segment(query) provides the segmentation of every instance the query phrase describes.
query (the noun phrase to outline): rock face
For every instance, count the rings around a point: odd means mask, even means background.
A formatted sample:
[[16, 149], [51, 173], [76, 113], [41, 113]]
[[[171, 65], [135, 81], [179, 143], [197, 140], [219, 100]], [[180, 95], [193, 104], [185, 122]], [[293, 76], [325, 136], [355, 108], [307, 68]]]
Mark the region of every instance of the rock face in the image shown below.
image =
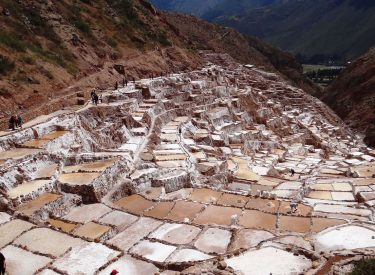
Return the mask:
[[328, 105], [343, 119], [351, 126], [364, 132], [366, 136], [365, 141], [370, 145], [375, 146], [375, 90], [375, 51], [371, 50], [366, 54], [354, 61], [328, 88], [321, 96], [321, 99]]
[[16, 131], [0, 132], [0, 250], [7, 259], [8, 273], [29, 274], [24, 263], [17, 265], [20, 257], [27, 257], [32, 273], [48, 274], [52, 272], [64, 274], [103, 274], [112, 268], [128, 274], [150, 273], [215, 274], [259, 273], [314, 274], [334, 255], [348, 255], [365, 256], [374, 254], [374, 234], [375, 152], [343, 126], [342, 122], [326, 105], [272, 73], [253, 66], [238, 64], [227, 55], [201, 53], [206, 65], [198, 70], [141, 80], [102, 94], [104, 100], [98, 105], [87, 102], [83, 107], [44, 116]]

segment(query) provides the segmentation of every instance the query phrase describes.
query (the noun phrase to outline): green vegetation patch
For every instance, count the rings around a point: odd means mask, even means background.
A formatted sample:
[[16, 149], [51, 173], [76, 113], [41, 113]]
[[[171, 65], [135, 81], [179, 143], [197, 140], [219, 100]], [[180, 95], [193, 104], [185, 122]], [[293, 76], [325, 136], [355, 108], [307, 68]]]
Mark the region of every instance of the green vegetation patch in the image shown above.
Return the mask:
[[2, 44], [16, 51], [21, 52], [25, 52], [27, 47], [27, 45], [26, 43], [22, 41], [21, 37], [20, 37], [16, 34], [11, 33], [1, 30], [0, 31], [0, 44]]
[[13, 70], [15, 66], [13, 62], [11, 60], [4, 56], [0, 55], [0, 74], [3, 75], [4, 75]]
[[367, 260], [363, 259], [355, 264], [355, 268], [354, 269], [350, 274], [351, 275], [374, 275], [375, 273], [375, 259], [371, 259]]
[[303, 66], [304, 74], [313, 81], [313, 82], [322, 86], [327, 86], [333, 82], [338, 76], [342, 71], [345, 68], [341, 66], [329, 66], [323, 65], [307, 64], [303, 64]]
[[106, 37], [105, 41], [107, 41], [105, 42], [113, 48], [117, 47], [118, 43], [114, 38], [110, 37]]
[[83, 33], [87, 35], [91, 35], [91, 30], [90, 25], [86, 22], [79, 16], [73, 16], [68, 19], [68, 21]]
[[30, 65], [34, 65], [35, 64], [35, 60], [33, 59], [34, 58], [28, 55], [24, 55], [20, 58], [20, 62], [21, 60], [22, 62]]
[[106, 1], [111, 8], [115, 11], [116, 11], [117, 15], [121, 18], [123, 27], [130, 27], [128, 26], [138, 29], [142, 29], [143, 26], [144, 28], [144, 23], [140, 19], [137, 12], [134, 7], [134, 1], [132, 0], [106, 0]]

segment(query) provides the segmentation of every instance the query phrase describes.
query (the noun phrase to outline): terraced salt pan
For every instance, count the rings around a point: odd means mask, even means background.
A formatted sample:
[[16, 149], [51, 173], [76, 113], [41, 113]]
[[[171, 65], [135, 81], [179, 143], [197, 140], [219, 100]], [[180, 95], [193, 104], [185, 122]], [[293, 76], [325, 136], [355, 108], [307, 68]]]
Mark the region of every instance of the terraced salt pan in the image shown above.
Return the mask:
[[225, 253], [230, 242], [231, 236], [231, 232], [229, 231], [217, 228], [209, 228], [209, 229], [202, 233], [195, 242], [195, 247], [202, 251], [209, 253], [223, 254]]
[[39, 138], [41, 139], [48, 140], [52, 140], [60, 137], [70, 132], [68, 131], [54, 131], [52, 132], [48, 133], [50, 134], [43, 135], [43, 136]]
[[0, 155], [0, 159], [2, 160], [13, 159], [15, 160], [20, 159], [27, 156], [36, 154], [42, 152], [43, 152], [43, 150], [37, 149], [30, 149], [22, 148], [19, 148], [15, 149], [7, 151], [2, 151]]
[[29, 251], [55, 256], [53, 257], [58, 257], [65, 253], [69, 248], [84, 244], [86, 242], [78, 238], [74, 238], [66, 234], [46, 228], [37, 228], [29, 231], [25, 233], [14, 241], [14, 244], [27, 247]]
[[62, 174], [58, 177], [58, 181], [62, 183], [73, 185], [90, 185], [96, 178], [100, 176], [100, 173], [65, 173], [67, 174]]
[[375, 247], [375, 231], [360, 226], [350, 225], [348, 226], [340, 227], [333, 229], [328, 229], [320, 233], [315, 236], [316, 242], [316, 249], [323, 251], [334, 251], [346, 249], [356, 249], [370, 247]]
[[37, 274], [40, 275], [59, 275], [59, 273], [57, 273], [54, 271], [50, 269], [45, 269], [39, 273]]
[[35, 192], [39, 190], [38, 189], [48, 185], [50, 182], [50, 180], [34, 180], [36, 181], [32, 181], [24, 183], [20, 185], [19, 185], [8, 192], [9, 197], [13, 199], [15, 198], [29, 194], [30, 194], [35, 191]]
[[332, 200], [332, 197], [331, 192], [323, 191], [311, 191], [308, 196], [310, 198], [324, 200]]
[[40, 149], [44, 148], [46, 144], [50, 142], [50, 140], [45, 140], [38, 139], [34, 140], [31, 140], [26, 142], [22, 144], [22, 146], [27, 147]]
[[153, 217], [158, 219], [162, 219], [166, 217], [174, 206], [174, 202], [159, 202], [159, 203], [152, 208], [152, 209], [145, 212], [144, 213], [145, 216]]
[[238, 224], [244, 226], [245, 228], [254, 229], [275, 230], [276, 228], [276, 223], [277, 219], [275, 215], [270, 214], [261, 212], [262, 211], [250, 210], [244, 210], [243, 214], [239, 219]]
[[180, 160], [186, 160], [187, 158], [185, 154], [170, 154], [168, 155], [156, 155], [155, 158], [156, 161], [165, 161], [178, 160], [182, 161]]
[[83, 163], [78, 165], [72, 166], [68, 166], [64, 167], [63, 172], [64, 173], [83, 172], [102, 172], [106, 169], [114, 164], [118, 159], [110, 159], [108, 160], [102, 160], [89, 163]]
[[177, 155], [180, 154], [186, 154], [180, 149], [177, 149], [173, 150], [155, 150], [152, 152], [156, 155], [162, 155], [177, 154]]
[[303, 256], [295, 256], [291, 253], [277, 248], [271, 247], [267, 247], [257, 250], [253, 251], [249, 251], [240, 256], [231, 258], [225, 260], [227, 264], [235, 270], [241, 272], [245, 275], [263, 275], [267, 274], [280, 275], [285, 275], [300, 274], [307, 270], [311, 267], [311, 261]]
[[17, 236], [26, 231], [30, 229], [35, 225], [18, 219], [16, 219], [11, 221], [0, 226], [0, 248], [12, 242]]
[[181, 161], [175, 160], [177, 161], [159, 161], [155, 163], [161, 168], [183, 168], [187, 167], [187, 162], [185, 161]]
[[186, 199], [192, 194], [190, 193], [194, 190], [191, 188], [182, 188], [182, 189], [172, 192], [164, 194], [161, 197], [161, 199], [166, 200], [171, 200], [173, 201], [181, 199]]
[[154, 219], [141, 217], [140, 219], [125, 230], [114, 237], [107, 242], [107, 243], [115, 246], [123, 251], [127, 251], [129, 249], [135, 244], [146, 236], [153, 231], [163, 223], [159, 221]]
[[65, 272], [69, 274], [94, 274], [98, 269], [112, 260], [118, 256], [120, 252], [111, 249], [101, 244], [95, 243], [88, 243], [75, 247], [70, 251], [66, 254], [55, 261], [52, 265], [55, 268], [61, 271]]
[[315, 213], [316, 212], [333, 213], [339, 213], [346, 214], [357, 215], [365, 217], [372, 215], [371, 211], [367, 209], [359, 209], [351, 207], [349, 207], [341, 205], [335, 205], [321, 204], [317, 204], [314, 208]]
[[73, 210], [63, 217], [65, 219], [74, 222], [80, 223], [84, 223], [99, 219], [99, 218], [112, 211], [112, 209], [108, 207], [103, 204], [98, 203], [96, 204], [84, 205], [73, 209]]
[[200, 261], [207, 260], [213, 258], [213, 256], [208, 255], [197, 250], [191, 249], [182, 249], [173, 253], [167, 260], [167, 262], [181, 262], [196, 261]]
[[35, 179], [44, 178], [48, 178], [52, 177], [55, 173], [58, 166], [57, 164], [50, 164], [52, 165], [48, 165], [37, 170], [35, 174], [34, 175]]
[[41, 272], [37, 274], [39, 275], [59, 275], [59, 273], [57, 273], [54, 271], [50, 269], [46, 269]]
[[308, 233], [310, 230], [311, 221], [310, 218], [299, 217], [287, 216], [280, 216], [279, 221], [280, 225], [279, 226], [280, 231], [286, 231], [302, 233]]
[[74, 235], [81, 237], [87, 238], [91, 240], [95, 240], [100, 238], [101, 237], [111, 229], [111, 227], [99, 224], [93, 222], [89, 222], [74, 230]]
[[118, 148], [119, 150], [130, 151], [134, 153], [137, 151], [139, 144], [129, 143], [125, 143], [127, 144], [124, 144]]
[[236, 217], [239, 217], [242, 211], [238, 208], [226, 207], [217, 206], [213, 205], [209, 205], [194, 221], [194, 223], [204, 225], [224, 225], [228, 226], [232, 224]]
[[79, 224], [69, 223], [61, 220], [55, 219], [48, 219], [48, 222], [54, 227], [64, 232], [69, 233], [71, 232], [79, 226]]
[[150, 200], [157, 200], [163, 195], [165, 195], [165, 191], [164, 187], [151, 187], [139, 193], [141, 195], [147, 199]]
[[273, 241], [277, 241], [279, 243], [300, 247], [311, 251], [313, 250], [313, 248], [310, 243], [303, 238], [304, 237], [292, 236], [285, 236]]
[[201, 202], [206, 203], [211, 203], [215, 202], [220, 198], [223, 193], [222, 192], [218, 192], [210, 189], [202, 188], [204, 189], [194, 189], [189, 199], [193, 201]]
[[118, 206], [132, 213], [136, 214], [140, 214], [144, 211], [154, 206], [156, 203], [153, 202], [146, 199], [139, 195], [130, 195], [132, 196], [125, 197], [115, 202]]
[[260, 176], [250, 170], [249, 171], [248, 164], [249, 161], [244, 159], [238, 158], [232, 158], [233, 161], [238, 165], [238, 169], [235, 175], [238, 179], [253, 181], [258, 181], [260, 178]]
[[0, 212], [0, 225], [9, 221], [10, 221], [11, 217], [10, 215], [4, 212]]
[[319, 218], [312, 218], [312, 232], [316, 233], [324, 230], [330, 227], [335, 227], [333, 226], [341, 225], [346, 223], [346, 221], [338, 219]]
[[117, 227], [119, 231], [123, 230], [128, 226], [132, 224], [139, 219], [137, 218], [139, 217], [120, 211], [114, 211], [107, 214], [98, 221], [101, 223], [112, 225]]
[[48, 204], [53, 202], [60, 198], [62, 196], [57, 194], [51, 193], [46, 193], [44, 194], [43, 194], [37, 198], [27, 203], [20, 205], [17, 209], [17, 211], [26, 215], [33, 215], [34, 213], [42, 208]]
[[109, 266], [99, 273], [99, 275], [107, 275], [111, 273], [113, 269], [118, 270], [119, 274], [130, 275], [148, 275], [155, 274], [158, 272], [158, 268], [152, 264], [139, 260], [127, 255], [125, 255], [113, 263], [109, 265]]
[[249, 198], [244, 196], [237, 195], [225, 193], [223, 193], [223, 194], [220, 198], [217, 203], [221, 205], [231, 206], [240, 207], [240, 208], [244, 207], [247, 202], [248, 202]]
[[274, 237], [275, 236], [271, 233], [266, 231], [261, 230], [243, 229], [236, 233], [232, 243], [231, 244], [231, 250], [245, 249], [249, 249], [250, 248], [255, 247], [264, 241], [270, 239]]
[[7, 274], [13, 274], [32, 275], [38, 270], [48, 265], [52, 260], [48, 257], [37, 255], [12, 245], [10, 245], [1, 250], [6, 259], [6, 268]]
[[264, 212], [275, 213], [277, 213], [278, 209], [279, 209], [280, 201], [276, 200], [271, 200], [259, 198], [251, 198], [246, 205], [246, 208], [249, 209], [253, 209], [260, 210]]
[[151, 242], [147, 240], [145, 240], [140, 242], [135, 246], [131, 249], [131, 253], [133, 253], [143, 257], [149, 260], [159, 262], [164, 262], [169, 256], [172, 252], [176, 250], [175, 246], [166, 245], [161, 243], [155, 242]]
[[292, 182], [287, 181], [287, 182], [282, 183], [278, 186], [275, 188], [278, 190], [298, 190], [302, 187], [302, 183], [300, 182], [296, 182], [292, 181]]
[[186, 220], [191, 221], [192, 221], [197, 214], [203, 209], [204, 205], [198, 203], [182, 201], [177, 201], [175, 205], [167, 217], [167, 219], [179, 222], [186, 222]]
[[194, 240], [195, 237], [200, 233], [201, 229], [197, 227], [189, 225], [181, 224], [174, 224], [166, 223], [160, 227], [148, 237], [157, 239], [173, 244], [187, 244]]

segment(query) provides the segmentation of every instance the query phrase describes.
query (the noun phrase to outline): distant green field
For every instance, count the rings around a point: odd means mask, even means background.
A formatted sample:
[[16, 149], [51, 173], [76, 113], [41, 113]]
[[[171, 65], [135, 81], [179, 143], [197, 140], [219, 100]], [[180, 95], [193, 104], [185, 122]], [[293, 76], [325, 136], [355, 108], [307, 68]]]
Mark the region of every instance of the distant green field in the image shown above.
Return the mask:
[[314, 82], [324, 87], [328, 86], [341, 72], [344, 68], [345, 67], [339, 66], [328, 66], [324, 65], [308, 64], [302, 64], [303, 68], [304, 74], [308, 77]]
[[323, 65], [307, 64], [302, 64], [303, 68], [303, 72], [306, 73], [310, 72], [315, 71], [326, 69], [338, 68], [340, 67], [333, 66], [335, 67]]

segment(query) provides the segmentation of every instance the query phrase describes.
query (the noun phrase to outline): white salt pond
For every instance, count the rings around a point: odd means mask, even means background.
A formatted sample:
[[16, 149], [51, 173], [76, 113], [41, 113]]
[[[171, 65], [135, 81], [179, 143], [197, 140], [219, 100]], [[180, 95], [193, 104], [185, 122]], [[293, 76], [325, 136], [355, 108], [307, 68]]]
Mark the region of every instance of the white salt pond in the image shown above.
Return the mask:
[[315, 238], [317, 242], [316, 244], [316, 248], [321, 251], [331, 251], [349, 249], [356, 249], [370, 247], [375, 247], [375, 231], [359, 226], [351, 225], [350, 226], [340, 227], [333, 229], [329, 229], [317, 234]]
[[227, 264], [235, 270], [241, 272], [245, 275], [283, 275], [300, 274], [307, 270], [311, 267], [311, 261], [303, 256], [296, 256], [286, 251], [277, 248], [271, 247], [268, 247], [253, 251], [249, 251], [237, 257], [230, 258], [225, 260]]

